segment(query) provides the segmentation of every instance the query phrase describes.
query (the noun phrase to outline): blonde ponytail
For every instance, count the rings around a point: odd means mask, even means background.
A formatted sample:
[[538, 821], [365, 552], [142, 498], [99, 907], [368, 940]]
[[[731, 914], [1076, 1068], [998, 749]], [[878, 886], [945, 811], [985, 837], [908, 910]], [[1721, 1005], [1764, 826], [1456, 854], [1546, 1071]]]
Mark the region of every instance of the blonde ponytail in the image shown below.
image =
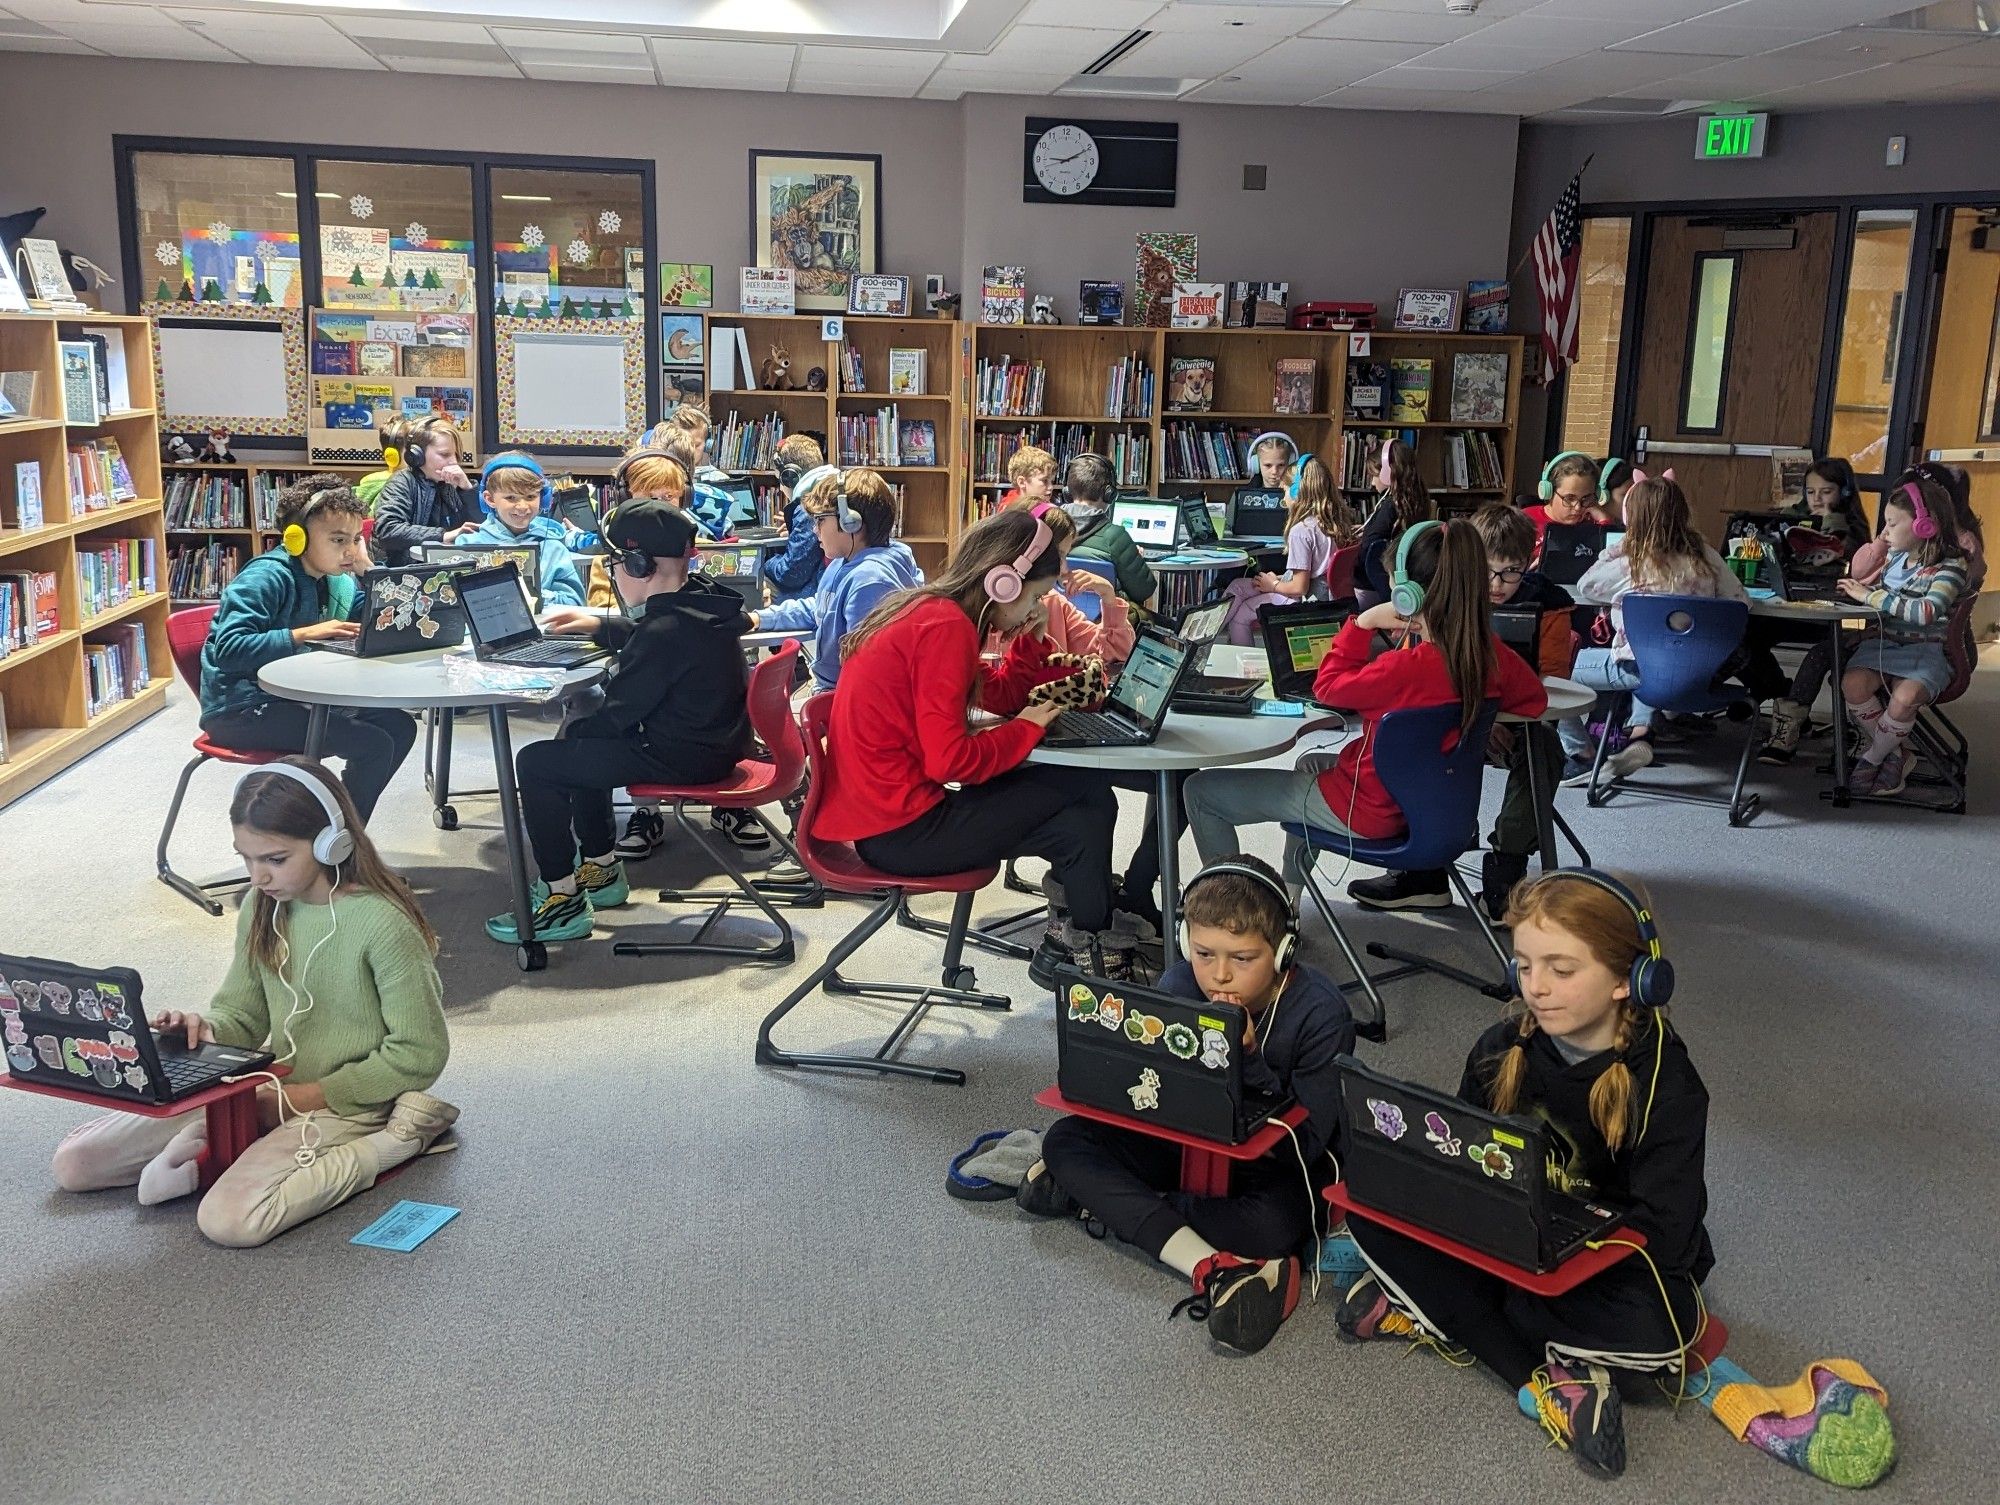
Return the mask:
[[1591, 1119], [1609, 1150], [1616, 1154], [1623, 1144], [1629, 1131], [1633, 1094], [1632, 1076], [1622, 1056], [1631, 1041], [1637, 1017], [1636, 1007], [1628, 1003], [1620, 1010], [1613, 1046], [1614, 1061], [1592, 1084], [1588, 1099]]

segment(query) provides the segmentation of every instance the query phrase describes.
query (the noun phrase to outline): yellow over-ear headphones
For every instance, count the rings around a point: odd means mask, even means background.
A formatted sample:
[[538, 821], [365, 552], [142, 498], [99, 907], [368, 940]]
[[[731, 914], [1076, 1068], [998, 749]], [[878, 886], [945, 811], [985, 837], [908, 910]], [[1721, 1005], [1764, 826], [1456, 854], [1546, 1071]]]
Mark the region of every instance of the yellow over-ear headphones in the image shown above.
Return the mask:
[[308, 535], [304, 524], [333, 493], [324, 490], [314, 492], [301, 508], [297, 518], [283, 529], [281, 536], [282, 545], [288, 554], [295, 558], [303, 555], [308, 545]]

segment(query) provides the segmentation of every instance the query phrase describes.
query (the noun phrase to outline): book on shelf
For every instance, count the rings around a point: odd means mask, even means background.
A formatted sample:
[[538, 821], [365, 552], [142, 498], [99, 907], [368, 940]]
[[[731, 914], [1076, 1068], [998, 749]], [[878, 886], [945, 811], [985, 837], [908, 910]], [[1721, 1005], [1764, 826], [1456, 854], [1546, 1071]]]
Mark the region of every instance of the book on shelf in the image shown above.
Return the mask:
[[975, 370], [976, 410], [977, 416], [1024, 417], [1040, 416], [1044, 402], [1046, 382], [1046, 364], [1039, 360], [1030, 361], [1010, 356], [982, 357]]
[[137, 491], [129, 468], [116, 438], [108, 435], [68, 449], [73, 517], [137, 498]]
[[897, 423], [898, 444], [901, 454], [901, 464], [908, 466], [934, 466], [938, 464], [935, 423], [931, 419], [901, 420]]
[[1345, 414], [1348, 418], [1366, 421], [1381, 421], [1387, 413], [1391, 372], [1384, 362], [1358, 361], [1349, 363], [1346, 372]]
[[1186, 281], [1176, 281], [1173, 285], [1170, 327], [1178, 329], [1218, 328], [1223, 324], [1224, 284]]
[[30, 646], [59, 630], [59, 609], [57, 575], [54, 571], [10, 570], [0, 572], [0, 643], [8, 651]]
[[1141, 232], [1136, 236], [1132, 323], [1139, 326], [1166, 327], [1171, 321], [1174, 283], [1198, 278], [1198, 237], [1187, 232]]
[[94, 716], [112, 705], [132, 698], [151, 683], [146, 631], [143, 622], [129, 622], [98, 630], [84, 645], [87, 705], [89, 715]]
[[358, 345], [355, 341], [314, 339], [311, 348], [311, 373], [315, 375], [352, 377], [359, 374]]
[[1287, 328], [1287, 305], [1290, 285], [1286, 282], [1230, 282], [1228, 286], [1225, 314], [1225, 326], [1242, 328]]
[[1449, 417], [1454, 422], [1481, 423], [1505, 422], [1509, 356], [1503, 352], [1461, 352], [1454, 355]]
[[1444, 432], [1441, 456], [1443, 487], [1453, 490], [1473, 490], [1501, 492], [1504, 482], [1504, 470], [1498, 446], [1489, 432], [1478, 430]]
[[859, 392], [867, 390], [864, 359], [859, 347], [850, 343], [843, 345], [840, 357], [840, 391], [845, 392]]
[[1025, 267], [1017, 265], [988, 265], [982, 271], [980, 324], [989, 325], [1024, 325], [1026, 319]]
[[771, 412], [746, 420], [738, 410], [730, 409], [714, 439], [715, 464], [723, 470], [734, 472], [773, 469], [776, 446], [785, 438], [786, 428], [783, 414]]
[[204, 545], [190, 545], [170, 549], [168, 566], [169, 594], [176, 601], [217, 600], [245, 561], [246, 551], [241, 543], [212, 541]]
[[745, 267], [740, 269], [739, 306], [743, 315], [790, 315], [796, 312], [796, 272], [792, 267]]
[[86, 619], [157, 588], [155, 544], [149, 536], [119, 539], [97, 539], [78, 545], [77, 562], [82, 614]]
[[895, 396], [923, 396], [927, 390], [927, 351], [924, 347], [908, 348], [895, 347], [888, 351], [888, 391]]
[[1103, 409], [1106, 417], [1142, 419], [1150, 418], [1153, 410], [1155, 374], [1149, 363], [1135, 352], [1110, 367], [1107, 373]]
[[901, 457], [901, 431], [897, 405], [889, 404], [870, 414], [844, 414], [837, 417], [836, 429], [839, 463], [845, 466], [898, 466], [905, 463]]
[[402, 376], [418, 378], [465, 378], [469, 375], [467, 350], [463, 347], [433, 344], [402, 346], [400, 353]]
[[44, 527], [45, 521], [40, 462], [31, 460], [15, 462], [14, 470], [15, 526], [23, 532]]
[[[228, 472], [176, 471], [169, 474], [164, 502], [165, 527], [176, 530], [241, 529], [249, 525], [246, 503], [250, 488], [246, 475]], [[266, 479], [260, 475], [257, 479], [261, 484]]]
[[65, 422], [74, 425], [95, 425], [103, 420], [96, 350], [89, 340], [64, 340], [59, 342], [60, 373], [63, 393]]
[[1119, 325], [1123, 323], [1124, 283], [1117, 281], [1082, 281], [1079, 285], [1079, 305], [1078, 324], [1083, 325]]
[[1205, 357], [1176, 357], [1169, 360], [1166, 410], [1172, 412], [1207, 412], [1213, 405], [1215, 378], [1215, 360]]
[[1376, 479], [1382, 445], [1390, 438], [1399, 439], [1414, 452], [1418, 450], [1419, 430], [1343, 428], [1341, 435], [1340, 485], [1343, 491], [1373, 493], [1376, 489]]
[[1273, 412], [1286, 415], [1302, 415], [1312, 412], [1318, 360], [1304, 357], [1283, 357], [1274, 361]]
[[977, 483], [1006, 488], [1006, 462], [1022, 444], [1033, 444], [1053, 454], [1060, 471], [1078, 454], [1094, 450], [1112, 462], [1119, 484], [1143, 487], [1148, 484], [1149, 436], [1122, 429], [1106, 432], [1093, 423], [1028, 424], [1019, 430], [982, 429], [975, 438], [973, 474]]
[[356, 375], [377, 377], [398, 375], [398, 345], [384, 341], [365, 341], [356, 345]]
[[122, 354], [123, 340], [114, 332], [110, 337], [101, 331], [94, 331], [86, 328], [80, 332], [79, 339], [89, 344], [93, 350], [92, 367], [98, 393], [98, 404], [101, 412], [108, 414], [130, 404], [113, 402], [108, 370], [108, 363], [111, 344], [115, 338]]
[[101, 379], [101, 392], [108, 412], [123, 412], [133, 408], [128, 361], [123, 331], [118, 326], [95, 326], [85, 323], [80, 326], [81, 332], [97, 348]]
[[1390, 385], [1388, 418], [1393, 423], [1415, 423], [1429, 421], [1433, 363], [1430, 358], [1397, 358], [1390, 361]]
[[1239, 425], [1168, 422], [1163, 425], [1162, 435], [1167, 481], [1196, 480], [1246, 480], [1258, 473], [1255, 461], [1246, 454], [1250, 441], [1257, 436], [1253, 428]]
[[1467, 284], [1463, 329], [1469, 333], [1505, 333], [1509, 322], [1510, 310], [1509, 283], [1504, 280], [1473, 280]]

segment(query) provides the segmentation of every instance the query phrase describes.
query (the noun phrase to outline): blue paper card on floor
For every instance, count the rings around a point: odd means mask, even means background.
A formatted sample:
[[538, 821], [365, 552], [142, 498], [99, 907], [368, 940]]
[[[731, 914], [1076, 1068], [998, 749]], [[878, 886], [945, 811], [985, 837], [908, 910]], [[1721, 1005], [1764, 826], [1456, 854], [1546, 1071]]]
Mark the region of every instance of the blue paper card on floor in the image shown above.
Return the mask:
[[351, 1239], [352, 1244], [405, 1252], [411, 1252], [459, 1214], [460, 1208], [403, 1200]]

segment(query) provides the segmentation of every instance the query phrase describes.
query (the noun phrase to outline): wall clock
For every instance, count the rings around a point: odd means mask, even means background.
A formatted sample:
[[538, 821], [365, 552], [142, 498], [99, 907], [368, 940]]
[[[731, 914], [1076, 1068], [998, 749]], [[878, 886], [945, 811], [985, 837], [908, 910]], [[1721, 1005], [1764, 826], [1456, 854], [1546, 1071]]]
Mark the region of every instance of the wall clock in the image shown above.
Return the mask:
[[1023, 160], [1023, 198], [1026, 203], [1079, 204], [1168, 208], [1175, 207], [1179, 124], [1085, 118], [1026, 117]]

